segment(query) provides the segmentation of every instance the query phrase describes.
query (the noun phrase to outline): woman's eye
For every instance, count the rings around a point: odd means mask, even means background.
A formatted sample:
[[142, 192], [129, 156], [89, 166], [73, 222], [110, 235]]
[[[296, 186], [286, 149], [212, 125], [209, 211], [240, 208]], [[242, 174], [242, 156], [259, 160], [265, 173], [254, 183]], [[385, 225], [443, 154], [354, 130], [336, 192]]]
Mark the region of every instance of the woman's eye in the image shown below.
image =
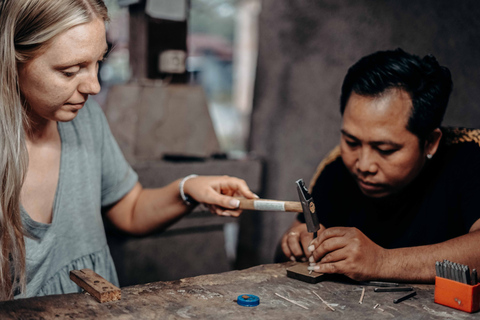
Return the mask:
[[60, 70], [63, 75], [68, 78], [73, 77], [80, 71], [80, 68], [76, 67], [74, 68], [69, 68], [62, 70]]
[[78, 71], [74, 71], [66, 70], [65, 71], [61, 71], [64, 76], [68, 78], [72, 77], [76, 75]]

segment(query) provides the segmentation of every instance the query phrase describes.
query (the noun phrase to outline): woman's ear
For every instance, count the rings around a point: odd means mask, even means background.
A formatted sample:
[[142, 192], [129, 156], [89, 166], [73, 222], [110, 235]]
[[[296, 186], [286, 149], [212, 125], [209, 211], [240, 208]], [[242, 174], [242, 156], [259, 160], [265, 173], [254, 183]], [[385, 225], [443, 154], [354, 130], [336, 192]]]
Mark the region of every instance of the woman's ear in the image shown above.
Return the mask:
[[442, 131], [438, 128], [436, 128], [430, 133], [425, 142], [425, 144], [424, 148], [427, 158], [431, 158], [436, 152], [438, 148], [442, 135]]

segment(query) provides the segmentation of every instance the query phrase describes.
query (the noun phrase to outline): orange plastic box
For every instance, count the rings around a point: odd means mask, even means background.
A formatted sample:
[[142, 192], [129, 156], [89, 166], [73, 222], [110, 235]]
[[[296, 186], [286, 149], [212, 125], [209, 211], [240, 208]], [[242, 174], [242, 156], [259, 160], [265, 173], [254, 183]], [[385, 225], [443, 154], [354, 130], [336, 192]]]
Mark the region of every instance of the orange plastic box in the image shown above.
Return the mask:
[[480, 307], [480, 283], [476, 285], [470, 285], [440, 277], [436, 277], [435, 282], [434, 302], [440, 304], [470, 313], [478, 311]]

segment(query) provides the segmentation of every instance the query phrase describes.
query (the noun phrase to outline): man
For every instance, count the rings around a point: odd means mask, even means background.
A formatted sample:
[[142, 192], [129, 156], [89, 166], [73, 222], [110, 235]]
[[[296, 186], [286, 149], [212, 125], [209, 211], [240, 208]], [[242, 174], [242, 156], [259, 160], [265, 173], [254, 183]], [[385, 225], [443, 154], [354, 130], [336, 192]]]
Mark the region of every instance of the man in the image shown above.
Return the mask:
[[343, 274], [355, 280], [378, 279], [417, 282], [432, 282], [435, 276], [435, 262], [446, 259], [480, 269], [480, 212], [477, 198], [480, 191], [480, 133], [476, 130], [440, 128], [452, 88], [451, 76], [448, 69], [439, 65], [434, 56], [418, 57], [398, 49], [394, 51], [383, 51], [364, 57], [349, 69], [342, 87], [341, 102], [342, 124], [340, 145], [320, 164], [311, 186], [321, 226], [318, 237], [312, 243], [312, 235], [308, 233], [301, 214], [284, 236], [281, 243], [283, 253], [292, 260], [309, 258], [310, 263], [317, 263], [312, 269], [317, 272]]

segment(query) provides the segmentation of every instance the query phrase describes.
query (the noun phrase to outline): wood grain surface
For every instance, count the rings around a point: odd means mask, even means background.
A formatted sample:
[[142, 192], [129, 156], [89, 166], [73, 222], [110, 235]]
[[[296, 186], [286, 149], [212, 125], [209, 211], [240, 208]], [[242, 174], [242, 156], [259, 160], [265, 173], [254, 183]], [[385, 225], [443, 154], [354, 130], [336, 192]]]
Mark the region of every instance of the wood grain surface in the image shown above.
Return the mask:
[[[336, 277], [327, 278], [315, 285], [286, 277], [286, 268], [295, 265], [291, 262], [286, 263], [262, 265], [244, 270], [201, 276], [166, 282], [159, 282], [122, 288], [122, 300], [107, 302], [100, 304], [85, 294], [72, 294], [38, 297], [5, 302], [0, 302], [0, 319], [174, 319], [346, 319], [455, 319], [478, 319], [478, 314], [470, 314], [434, 303], [434, 285], [411, 285], [417, 293], [415, 297], [394, 305], [393, 300], [405, 294], [401, 292], [376, 293], [373, 286], [366, 286]], [[260, 304], [255, 307], [243, 307], [236, 303], [237, 296], [252, 293], [260, 298]], [[276, 293], [301, 304], [305, 309], [279, 297]], [[366, 288], [362, 304], [358, 303], [363, 288]], [[320, 301], [316, 294], [320, 296], [328, 305]], [[328, 306], [334, 307], [334, 312]]]

